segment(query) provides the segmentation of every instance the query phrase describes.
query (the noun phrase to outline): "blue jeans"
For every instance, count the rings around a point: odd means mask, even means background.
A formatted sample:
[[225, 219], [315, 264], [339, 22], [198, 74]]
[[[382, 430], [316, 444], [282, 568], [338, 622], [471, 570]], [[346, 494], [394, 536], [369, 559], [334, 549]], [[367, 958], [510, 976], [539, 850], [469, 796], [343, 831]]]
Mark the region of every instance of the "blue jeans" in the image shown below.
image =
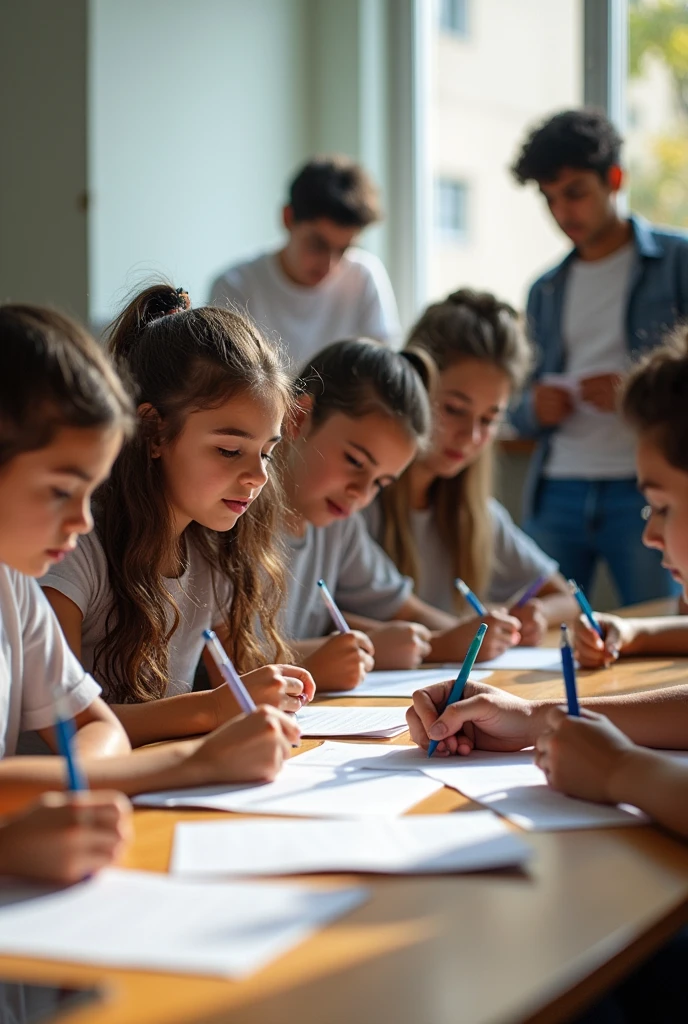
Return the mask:
[[635, 479], [589, 481], [574, 479], [544, 479], [539, 484], [535, 510], [524, 525], [524, 529], [548, 554], [559, 562], [562, 575], [575, 579], [583, 589], [589, 592], [597, 564], [603, 559], [607, 564], [623, 605], [679, 594], [681, 588], [661, 566], [661, 553], [644, 547], [641, 538], [644, 525], [640, 513], [645, 502], [637, 489]]

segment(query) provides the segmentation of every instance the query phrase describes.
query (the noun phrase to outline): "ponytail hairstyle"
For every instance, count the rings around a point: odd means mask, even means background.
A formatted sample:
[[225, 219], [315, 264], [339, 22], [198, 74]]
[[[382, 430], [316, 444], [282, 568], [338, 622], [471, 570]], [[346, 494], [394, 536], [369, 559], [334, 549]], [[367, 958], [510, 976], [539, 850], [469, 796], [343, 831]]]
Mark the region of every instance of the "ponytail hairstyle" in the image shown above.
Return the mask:
[[134, 409], [130, 397], [107, 357], [86, 331], [72, 319], [55, 311], [35, 306], [10, 304], [0, 307], [0, 468], [20, 454], [48, 446], [61, 428], [111, 428], [130, 433], [134, 425]]
[[[152, 458], [152, 442], [175, 440], [191, 412], [216, 407], [233, 397], [248, 393], [272, 402], [287, 411], [291, 402], [291, 385], [278, 351], [267, 343], [250, 320], [227, 308], [191, 308], [187, 293], [166, 284], [150, 286], [130, 302], [110, 327], [109, 348], [119, 365], [125, 366], [138, 388], [138, 401], [151, 404], [158, 416], [139, 416], [137, 433], [117, 458], [110, 478], [99, 491], [95, 514], [99, 534], [107, 560], [113, 601], [104, 638], [94, 651], [94, 665], [112, 686], [115, 703], [142, 702], [165, 696], [168, 680], [168, 644], [179, 623], [179, 610], [164, 586], [163, 570], [173, 533], [171, 512], [165, 491], [160, 461]], [[193, 521], [185, 531], [186, 542], [194, 544], [212, 568], [216, 601], [221, 577], [232, 581], [233, 599], [224, 616], [233, 659], [240, 672], [252, 668], [265, 659], [265, 653], [254, 634], [259, 623], [266, 651], [283, 660], [287, 653], [275, 625], [283, 588], [283, 564], [273, 540], [277, 511], [282, 505], [278, 484], [271, 478], [230, 532], [215, 532]], [[183, 541], [179, 551], [180, 565], [184, 563]], [[174, 622], [170, 629], [167, 624], [170, 608]]]
[[431, 414], [428, 392], [431, 388], [432, 362], [422, 353], [397, 353], [367, 338], [335, 342], [321, 350], [301, 372], [296, 383], [297, 392], [312, 397], [312, 423], [317, 430], [332, 414], [340, 413], [353, 418], [360, 418], [375, 412], [383, 413], [400, 424], [418, 446], [427, 442], [431, 427]]
[[[482, 361], [501, 370], [507, 375], [514, 390], [522, 388], [531, 366], [532, 351], [515, 309], [491, 294], [462, 289], [426, 309], [410, 332], [404, 354], [431, 360], [437, 374], [466, 359]], [[450, 479], [435, 479], [429, 491], [437, 532], [450, 556], [452, 577], [460, 576], [478, 594], [484, 595], [490, 579], [493, 555], [492, 534], [488, 504], [493, 482], [493, 446], [488, 444], [473, 464]], [[381, 544], [401, 571], [418, 582], [420, 559], [410, 526], [410, 466], [399, 480], [383, 491], [380, 499], [384, 523]], [[463, 610], [463, 599], [456, 593], [457, 612]]]
[[670, 465], [684, 472], [688, 471], [688, 326], [684, 323], [669, 334], [662, 345], [656, 348], [637, 364], [626, 379], [621, 397], [621, 410], [625, 419], [638, 433], [650, 435]]

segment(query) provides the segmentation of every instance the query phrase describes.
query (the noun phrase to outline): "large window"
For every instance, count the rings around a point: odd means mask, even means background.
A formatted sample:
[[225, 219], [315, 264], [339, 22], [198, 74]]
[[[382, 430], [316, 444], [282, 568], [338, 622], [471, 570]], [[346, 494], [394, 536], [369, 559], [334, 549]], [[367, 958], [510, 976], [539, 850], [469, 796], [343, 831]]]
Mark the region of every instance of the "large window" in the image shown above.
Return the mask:
[[430, 152], [428, 172], [434, 184], [433, 231], [427, 233], [427, 298], [437, 298], [463, 285], [489, 289], [522, 308], [529, 282], [567, 251], [568, 243], [554, 226], [534, 186], [518, 187], [509, 171], [526, 131], [553, 112], [583, 103], [583, 0], [476, 0], [468, 5], [437, 0], [431, 24], [428, 69], [428, 129]]
[[674, 0], [636, 0], [629, 5], [629, 76], [627, 94], [626, 160], [629, 171], [631, 208], [653, 221], [683, 228], [688, 227], [688, 4]]

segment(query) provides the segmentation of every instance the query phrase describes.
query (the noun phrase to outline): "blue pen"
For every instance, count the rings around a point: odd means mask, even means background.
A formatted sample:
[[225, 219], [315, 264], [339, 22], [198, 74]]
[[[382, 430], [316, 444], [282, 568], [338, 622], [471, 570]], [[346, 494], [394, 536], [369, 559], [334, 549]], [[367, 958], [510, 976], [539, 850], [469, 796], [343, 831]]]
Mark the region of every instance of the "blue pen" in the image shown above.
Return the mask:
[[[478, 629], [455, 681], [444, 709], [451, 704], [458, 702], [462, 697], [465, 686], [478, 654], [488, 627], [486, 623], [482, 623]], [[428, 758], [432, 757], [440, 741], [431, 740], [428, 749]]]
[[317, 584], [324, 602], [328, 609], [335, 625], [335, 626], [340, 633], [349, 633], [350, 629], [329, 590], [324, 580], [320, 579]]
[[456, 577], [455, 582], [455, 586], [460, 592], [476, 613], [480, 616], [485, 616], [489, 614], [487, 609], [462, 579]]
[[601, 639], [605, 639], [602, 630], [594, 615], [593, 611], [585, 595], [574, 579], [569, 579], [568, 583], [570, 590], [577, 602], [582, 612], [585, 616], [593, 629], [594, 629]]
[[565, 624], [561, 624], [561, 639], [560, 643], [563, 674], [566, 692], [568, 707], [568, 714], [571, 716], [579, 716], [580, 712], [577, 695], [575, 668], [572, 649], [569, 641], [568, 630]]
[[59, 694], [55, 700], [55, 710], [56, 716], [55, 729], [59, 753], [65, 760], [67, 769], [69, 791], [79, 792], [88, 790], [88, 784], [85, 776], [81, 770], [77, 760], [73, 745], [73, 740], [76, 730], [73, 718], [65, 712], [63, 695]]
[[236, 671], [226, 652], [220, 643], [214, 630], [208, 629], [203, 631], [206, 646], [243, 713], [250, 713], [256, 710], [256, 705]]
[[515, 604], [516, 609], [524, 606], [531, 598], [535, 597], [542, 587], [546, 584], [550, 576], [546, 575], [542, 575], [535, 580], [518, 599]]

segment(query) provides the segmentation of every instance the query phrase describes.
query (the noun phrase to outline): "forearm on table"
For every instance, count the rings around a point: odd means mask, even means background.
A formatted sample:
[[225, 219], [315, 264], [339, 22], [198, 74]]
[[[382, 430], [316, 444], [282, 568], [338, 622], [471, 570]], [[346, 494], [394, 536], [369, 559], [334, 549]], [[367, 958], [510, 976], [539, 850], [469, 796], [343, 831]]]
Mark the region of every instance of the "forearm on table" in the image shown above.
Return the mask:
[[378, 629], [386, 624], [382, 621], [370, 618], [364, 616], [351, 614], [345, 611], [343, 614], [348, 625], [351, 629], [366, 632]]
[[425, 626], [432, 631], [438, 633], [452, 629], [458, 625], [460, 621], [457, 617], [434, 607], [419, 599], [415, 594], [411, 594], [397, 610], [392, 617], [395, 620], [399, 620], [418, 623]]
[[647, 813], [658, 823], [685, 837], [688, 837], [688, 764], [678, 762], [663, 754], [643, 748], [636, 748], [625, 755], [610, 781], [610, 795], [615, 803], [631, 803]]
[[555, 592], [537, 595], [540, 600], [549, 626], [554, 626], [564, 622], [570, 623], [576, 620], [580, 613], [578, 606], [574, 598], [570, 594], [557, 591]]
[[[197, 748], [199, 740], [188, 740], [133, 752], [125, 757], [81, 761], [80, 765], [92, 789], [114, 789], [129, 795], [164, 789], [172, 789], [193, 785], [192, 767], [188, 762], [189, 755]], [[66, 766], [63, 758], [55, 756], [16, 756], [0, 760], [0, 786], [6, 791], [12, 807], [22, 806], [48, 790], [64, 790], [67, 777]], [[3, 810], [5, 803], [5, 793], [3, 793]]]
[[659, 654], [684, 655], [688, 654], [688, 615], [632, 619], [635, 636], [631, 642], [624, 646], [624, 654]]
[[138, 747], [148, 743], [203, 734], [209, 732], [218, 725], [217, 717], [214, 713], [212, 691], [198, 691], [136, 704], [110, 705], [113, 711], [124, 727], [133, 747]]
[[[638, 745], [662, 749], [688, 749], [688, 686], [678, 686], [673, 688], [622, 695], [587, 697], [580, 699], [581, 706], [605, 715], [623, 732]], [[533, 739], [546, 727], [546, 713], [550, 707], [562, 704], [562, 700], [556, 698], [533, 701]]]
[[296, 640], [289, 640], [289, 646], [293, 655], [295, 664], [300, 665], [304, 665], [305, 661], [321, 647], [327, 641], [328, 637], [321, 637], [319, 638], [312, 638]]

